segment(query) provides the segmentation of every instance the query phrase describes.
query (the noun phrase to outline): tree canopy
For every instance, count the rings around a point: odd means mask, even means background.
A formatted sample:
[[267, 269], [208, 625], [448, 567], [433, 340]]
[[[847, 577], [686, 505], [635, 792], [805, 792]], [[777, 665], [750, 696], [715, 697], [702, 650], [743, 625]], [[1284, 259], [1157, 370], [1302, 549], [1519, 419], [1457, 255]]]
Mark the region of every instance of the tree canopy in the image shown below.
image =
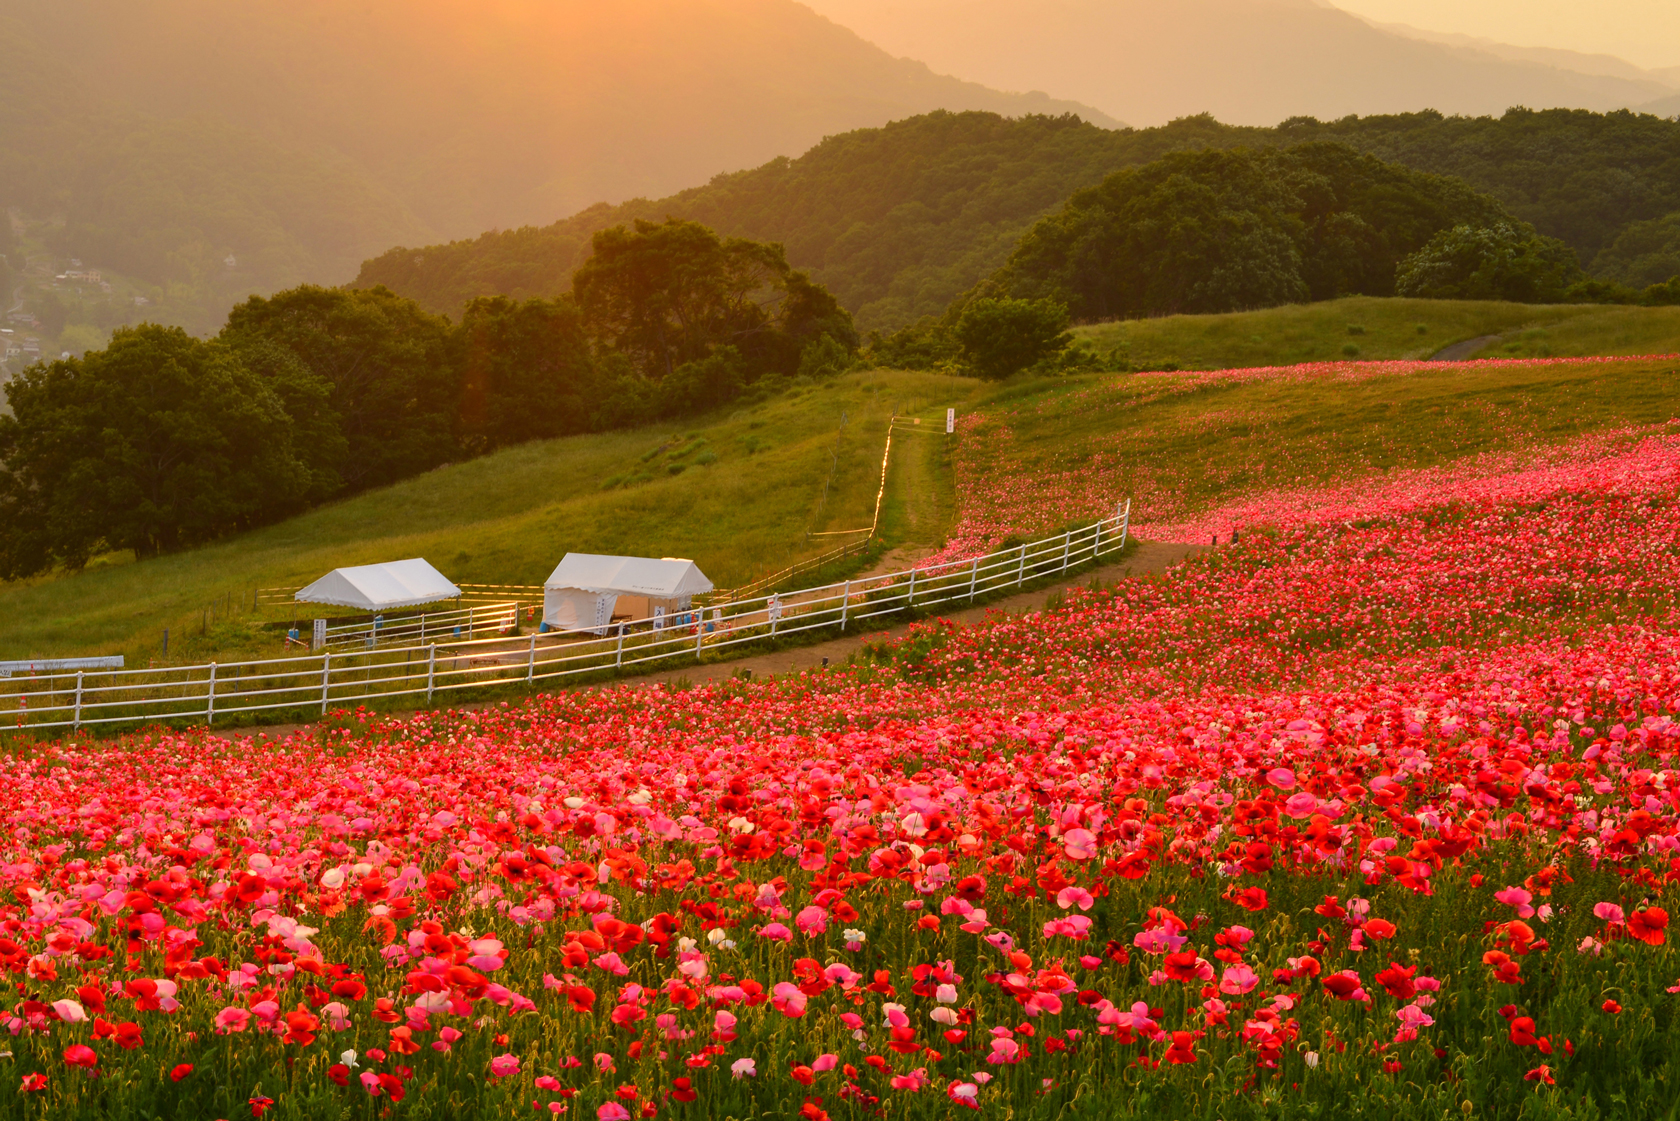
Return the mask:
[[296, 510], [310, 489], [310, 472], [294, 452], [292, 424], [278, 396], [222, 343], [198, 341], [178, 328], [148, 326], [118, 331], [107, 351], [30, 368], [5, 386], [12, 416], [0, 416], [0, 520], [8, 529], [0, 538], [0, 577], [15, 578], [58, 564], [78, 568], [101, 548], [131, 548], [140, 558], [212, 538]]
[[5, 388], [13, 414], [0, 421], [0, 580], [82, 565], [101, 550], [128, 548], [143, 557], [232, 533], [332, 497], [392, 482], [500, 446], [698, 412], [725, 403], [753, 387], [772, 389], [796, 376], [826, 377], [851, 365], [858, 342], [850, 317], [827, 291], [787, 265], [781, 246], [723, 238], [692, 222], [606, 230], [597, 239], [599, 255], [578, 277], [577, 292], [549, 300], [477, 299], [458, 325], [382, 288], [359, 290], [305, 286], [240, 304], [214, 342], [153, 324], [119, 331], [106, 351], [30, 369]]
[[[423, 249], [395, 249], [364, 264], [358, 285], [383, 283], [437, 312], [454, 313], [476, 295], [551, 296], [566, 291], [597, 230], [672, 215], [705, 223], [724, 234], [782, 243], [790, 263], [830, 289], [866, 330], [892, 331], [943, 309], [1005, 263], [1023, 235], [1077, 192], [1124, 168], [1146, 165], [1172, 152], [1281, 148], [1317, 141], [1335, 142], [1413, 170], [1456, 177], [1500, 202], [1508, 214], [1565, 243], [1598, 272], [1598, 256], [1630, 226], [1680, 211], [1680, 121], [1630, 113], [1513, 109], [1499, 117], [1449, 118], [1433, 111], [1322, 122], [1298, 117], [1273, 128], [1232, 127], [1204, 115], [1145, 130], [1105, 130], [1072, 118], [1036, 117], [1008, 120], [986, 113], [936, 113], [831, 137], [797, 159], [781, 159], [669, 197], [592, 208], [551, 226], [521, 228]], [[1611, 257], [1602, 276], [1628, 285]]]
[[1387, 164], [1342, 145], [1315, 143], [1279, 150], [1174, 153], [1146, 166], [1115, 173], [1098, 186], [1075, 194], [1062, 211], [1035, 225], [993, 283], [998, 290], [1019, 296], [1062, 299], [1077, 319], [1159, 314], [1217, 312], [1357, 294], [1393, 295], [1396, 265], [1441, 230], [1462, 224], [1478, 226], [1509, 219], [1502, 207], [1459, 182]]

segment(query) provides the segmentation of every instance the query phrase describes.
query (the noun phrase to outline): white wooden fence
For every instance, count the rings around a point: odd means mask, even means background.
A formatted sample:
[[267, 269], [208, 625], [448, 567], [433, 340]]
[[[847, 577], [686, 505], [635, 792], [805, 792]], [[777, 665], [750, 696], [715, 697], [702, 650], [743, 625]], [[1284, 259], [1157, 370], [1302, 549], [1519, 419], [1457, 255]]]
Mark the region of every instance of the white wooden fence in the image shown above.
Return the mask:
[[902, 611], [976, 599], [1060, 573], [1124, 549], [1129, 531], [1129, 501], [1111, 518], [1032, 543], [970, 559], [703, 608], [688, 613], [613, 625], [604, 632], [568, 632], [440, 641], [233, 663], [123, 671], [42, 673], [0, 681], [0, 730], [132, 726], [168, 721], [214, 722], [271, 714], [297, 718], [363, 703], [405, 697], [425, 698], [488, 687], [602, 677], [633, 667], [661, 668], [773, 638], [827, 628], [854, 629]]
[[[372, 621], [363, 618], [353, 622], [328, 625], [325, 629], [326, 647], [372, 647], [406, 641], [422, 645], [430, 641], [454, 642], [475, 640], [481, 635], [500, 635], [517, 628], [519, 604], [509, 602], [438, 612], [375, 617]], [[310, 632], [300, 631], [299, 641], [311, 642]]]

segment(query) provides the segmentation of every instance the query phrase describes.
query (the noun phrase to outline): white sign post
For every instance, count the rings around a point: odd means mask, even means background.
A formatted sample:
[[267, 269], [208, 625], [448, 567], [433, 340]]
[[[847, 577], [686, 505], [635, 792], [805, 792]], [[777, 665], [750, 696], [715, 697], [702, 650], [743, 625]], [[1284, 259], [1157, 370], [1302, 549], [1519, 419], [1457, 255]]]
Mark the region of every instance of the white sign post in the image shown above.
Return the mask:
[[313, 625], [311, 651], [317, 651], [323, 649], [327, 644], [327, 619], [315, 619]]
[[955, 412], [955, 408], [948, 408], [946, 418], [946, 434], [954, 434]]

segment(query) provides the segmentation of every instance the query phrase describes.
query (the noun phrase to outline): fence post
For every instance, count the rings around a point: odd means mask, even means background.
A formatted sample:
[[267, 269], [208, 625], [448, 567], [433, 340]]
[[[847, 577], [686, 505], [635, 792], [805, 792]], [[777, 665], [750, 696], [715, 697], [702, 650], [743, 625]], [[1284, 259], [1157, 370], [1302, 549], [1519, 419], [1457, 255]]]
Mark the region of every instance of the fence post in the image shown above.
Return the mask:
[[323, 717], [327, 714], [328, 708], [330, 688], [330, 665], [331, 653], [329, 649], [323, 656], [322, 694], [321, 713]]
[[914, 597], [917, 571], [913, 566], [910, 572], [910, 578], [907, 599], [907, 606], [913, 608], [914, 604]]
[[621, 669], [623, 662], [623, 653], [626, 630], [626, 625], [621, 623], [618, 630], [618, 639], [615, 662], [615, 669]]
[[700, 607], [695, 615], [696, 621], [696, 637], [695, 654], [697, 659], [701, 656], [705, 624], [705, 607]]
[[1027, 551], [1027, 546], [1024, 542], [1020, 547], [1020, 559], [1017, 582], [1018, 587], [1024, 583], [1024, 577], [1025, 563]]
[[469, 605], [468, 634], [469, 641], [475, 637], [474, 626], [474, 608]]
[[535, 649], [537, 641], [537, 635], [534, 633], [531, 637], [528, 658], [528, 663], [527, 684], [533, 683], [534, 678], [534, 663]]
[[1100, 519], [1095, 526], [1092, 557], [1093, 561], [1097, 559], [1101, 554], [1101, 549], [1102, 529], [1103, 523]]
[[79, 729], [83, 700], [83, 681], [84, 675], [82, 671], [78, 671], [76, 678], [75, 705], [73, 729]]
[[980, 561], [980, 557], [976, 556], [972, 563], [969, 597], [970, 603], [976, 598], [978, 569]]
[[844, 589], [840, 625], [843, 632], [846, 629], [848, 616], [851, 580], [846, 580]]
[[1125, 504], [1122, 520], [1121, 541], [1121, 548], [1124, 549], [1128, 543], [1129, 535], [1129, 517], [1132, 501], [1128, 499]]
[[1071, 551], [1071, 528], [1065, 532], [1064, 541], [1064, 555], [1061, 572], [1065, 573], [1069, 566]]
[[215, 695], [217, 676], [217, 664], [212, 662], [209, 667], [209, 679], [208, 683], [206, 719], [207, 726], [213, 723]]
[[432, 702], [434, 690], [436, 651], [436, 644], [431, 644], [428, 648], [427, 682], [426, 695], [428, 705]]

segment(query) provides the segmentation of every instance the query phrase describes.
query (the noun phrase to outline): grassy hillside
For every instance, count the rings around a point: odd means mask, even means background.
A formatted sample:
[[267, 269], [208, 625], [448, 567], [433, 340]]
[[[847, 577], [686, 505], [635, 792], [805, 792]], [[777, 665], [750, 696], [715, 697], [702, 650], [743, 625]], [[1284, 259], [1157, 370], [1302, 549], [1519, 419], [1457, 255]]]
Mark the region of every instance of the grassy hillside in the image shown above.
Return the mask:
[[1271, 491], [1288, 491], [1381, 476], [1394, 469], [1429, 467], [1480, 454], [1555, 447], [1576, 436], [1680, 418], [1680, 358], [1654, 360], [1486, 366], [1432, 365], [1405, 372], [1350, 366], [1310, 367], [1256, 377], [1197, 374], [1097, 374], [1022, 382], [1001, 392], [966, 423], [952, 457], [961, 506], [957, 535], [964, 548], [983, 549], [1001, 537], [1044, 531], [1106, 512], [1120, 496], [1134, 499], [1133, 522], [1145, 539], [1206, 542], [1212, 529], [1202, 519], [1213, 507]]
[[[199, 634], [204, 606], [225, 596], [247, 604], [254, 587], [300, 586], [335, 567], [424, 555], [453, 580], [487, 583], [540, 584], [566, 551], [693, 557], [719, 586], [732, 586], [834, 546], [835, 538], [807, 538], [807, 533], [869, 526], [873, 511], [886, 428], [892, 413], [925, 412], [930, 421], [977, 393], [975, 381], [932, 374], [858, 374], [794, 390], [779, 399], [690, 423], [537, 443], [436, 471], [214, 546], [138, 563], [127, 556], [107, 556], [81, 575], [0, 586], [0, 658], [120, 652], [142, 667], [159, 653], [163, 628], [172, 628], [171, 660], [221, 657], [274, 648], [274, 641], [251, 638], [248, 612], [206, 635]], [[906, 468], [925, 481], [911, 494], [895, 487], [898, 508], [914, 503], [917, 518], [890, 511], [887, 544], [938, 544], [947, 532], [950, 506], [926, 499], [940, 484], [935, 459]], [[902, 457], [933, 456], [932, 442], [905, 441]], [[289, 612], [274, 609], [261, 618], [289, 618]]]
[[1183, 315], [1105, 323], [1075, 329], [1079, 343], [1102, 357], [1116, 356], [1134, 369], [1216, 369], [1331, 361], [1430, 358], [1450, 345], [1486, 336], [1499, 336], [1480, 350], [1478, 355], [1531, 357], [1680, 353], [1680, 308], [1609, 307], [1597, 305], [1527, 305], [1510, 303], [1355, 297], [1323, 303], [1285, 306], [1250, 312], [1201, 316]]
[[[587, 256], [592, 232], [639, 218], [690, 217], [728, 234], [784, 242], [792, 262], [835, 291], [865, 329], [889, 329], [939, 311], [1003, 263], [1023, 233], [1075, 191], [1173, 151], [1335, 141], [1412, 169], [1460, 177], [1545, 233], [1565, 240], [1589, 269], [1631, 227], [1680, 211], [1680, 122], [1627, 114], [1513, 110], [1497, 118], [1447, 118], [1432, 112], [1321, 121], [1296, 117], [1274, 128], [1233, 127], [1200, 115], [1150, 129], [1109, 131], [1075, 121], [1039, 117], [1009, 122], [985, 113], [938, 114], [831, 137], [796, 160], [781, 159], [666, 197], [591, 208], [553, 225], [500, 231], [449, 244], [392, 250], [365, 263], [357, 284], [386, 284], [437, 312], [455, 314], [470, 297], [485, 294], [550, 296], [568, 288], [571, 273]], [[1605, 274], [1626, 280], [1622, 251], [1605, 255]]]
[[[992, 386], [944, 375], [876, 371], [802, 387], [783, 397], [683, 424], [537, 443], [438, 470], [215, 546], [139, 563], [113, 554], [76, 576], [0, 586], [0, 659], [119, 651], [141, 666], [158, 653], [163, 627], [172, 629], [171, 660], [218, 657], [273, 648], [273, 638], [253, 639], [246, 612], [200, 636], [203, 609], [214, 600], [238, 603], [256, 587], [300, 586], [334, 567], [421, 555], [463, 582], [539, 583], [567, 550], [694, 557], [720, 586], [735, 585], [831, 547], [836, 540], [806, 534], [869, 524], [886, 426], [894, 410], [938, 423], [946, 406], [985, 414], [985, 438], [964, 440], [955, 480], [944, 464], [945, 442], [922, 436], [899, 441], [884, 519], [884, 546], [938, 547], [958, 521], [990, 502], [1023, 529], [1051, 528], [1133, 493], [1149, 519], [1288, 478], [1333, 478], [1638, 420], [1665, 419], [1680, 409], [1670, 363], [1499, 372], [1461, 368], [1399, 379], [1211, 384], [1099, 373]], [[1102, 353], [1118, 347], [1135, 367], [1221, 368], [1340, 360], [1351, 345], [1365, 358], [1417, 358], [1464, 339], [1497, 334], [1531, 346], [1538, 330], [1555, 352], [1655, 353], [1680, 351], [1680, 310], [1353, 299], [1223, 316], [1165, 318], [1085, 328], [1079, 333]]]

